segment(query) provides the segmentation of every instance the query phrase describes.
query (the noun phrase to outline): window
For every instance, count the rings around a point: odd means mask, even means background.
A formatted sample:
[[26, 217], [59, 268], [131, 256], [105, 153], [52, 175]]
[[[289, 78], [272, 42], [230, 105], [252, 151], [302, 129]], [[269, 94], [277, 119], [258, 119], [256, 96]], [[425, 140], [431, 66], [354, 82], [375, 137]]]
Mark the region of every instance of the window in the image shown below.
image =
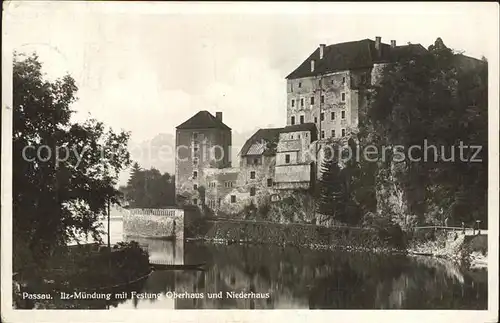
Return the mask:
[[230, 182], [225, 182], [225, 187], [228, 188], [232, 187], [232, 182], [228, 181]]
[[290, 136], [290, 139], [294, 139], [294, 135], [292, 133]]
[[260, 159], [258, 158], [254, 158], [253, 163], [255, 165], [259, 165], [260, 163]]
[[344, 76], [342, 79], [342, 84], [345, 84], [346, 83], [346, 79]]
[[285, 156], [285, 162], [286, 164], [290, 163], [290, 156], [291, 155], [287, 154]]
[[345, 102], [345, 93], [342, 93], [341, 96], [341, 101], [344, 102]]
[[311, 97], [310, 100], [310, 104], [313, 105], [314, 105], [314, 97]]
[[344, 137], [346, 133], [345, 129], [342, 129], [342, 137]]
[[251, 187], [250, 190], [250, 196], [255, 196], [256, 194], [256, 188], [255, 187]]
[[306, 139], [308, 137], [308, 133], [306, 131], [305, 135]]
[[193, 151], [194, 153], [198, 152], [198, 147], [196, 146], [193, 147]]
[[324, 139], [325, 137], [325, 132], [323, 131], [321, 131], [321, 138]]
[[195, 197], [193, 200], [193, 204], [196, 205], [198, 204], [198, 201]]
[[268, 178], [267, 181], [267, 187], [272, 187], [273, 186], [273, 182], [272, 178]]
[[324, 113], [321, 113], [320, 116], [320, 120], [323, 121], [324, 121]]
[[325, 100], [324, 94], [323, 96], [322, 94], [320, 99], [322, 104], [325, 103], [325, 102], [324, 98]]
[[255, 171], [251, 171], [250, 174], [250, 179], [255, 179]]
[[231, 203], [235, 203], [236, 201], [236, 196], [235, 195], [231, 195], [230, 200], [231, 198]]
[[294, 107], [295, 105], [295, 101], [293, 98], [291, 101], [291, 106]]
[[195, 171], [193, 173], [193, 179], [196, 179], [198, 175], [198, 173], [199, 172]]
[[314, 123], [317, 123], [317, 117], [314, 118]]
[[198, 137], [198, 132], [194, 132], [192, 135], [192, 136], [195, 141]]
[[305, 106], [304, 105], [304, 100], [302, 97], [300, 103], [301, 101], [301, 107]]
[[221, 202], [221, 198], [219, 198], [218, 201], [218, 205], [220, 208]]
[[318, 85], [321, 86], [322, 86], [322, 79], [319, 79], [318, 81]]
[[298, 84], [299, 89], [300, 87], [301, 89], [301, 85], [302, 85], [300, 81]]
[[193, 190], [197, 190], [198, 189], [198, 185], [196, 184], [193, 185]]
[[293, 85], [294, 84], [290, 83], [290, 92], [293, 92]]
[[302, 138], [301, 137], [300, 134], [297, 135], [298, 139]]
[[331, 135], [334, 139], [335, 135], [335, 129], [331, 130]]
[[361, 84], [365, 84], [366, 82], [366, 75], [361, 75]]
[[304, 117], [302, 114], [300, 117], [300, 124], [303, 124], [304, 122]]
[[335, 120], [335, 112], [331, 112], [331, 120]]
[[291, 125], [294, 125], [295, 123], [295, 118], [293, 115], [291, 118]]
[[345, 119], [345, 111], [341, 111], [341, 118], [344, 119]]
[[194, 157], [193, 160], [193, 165], [197, 165], [199, 160], [198, 157]]

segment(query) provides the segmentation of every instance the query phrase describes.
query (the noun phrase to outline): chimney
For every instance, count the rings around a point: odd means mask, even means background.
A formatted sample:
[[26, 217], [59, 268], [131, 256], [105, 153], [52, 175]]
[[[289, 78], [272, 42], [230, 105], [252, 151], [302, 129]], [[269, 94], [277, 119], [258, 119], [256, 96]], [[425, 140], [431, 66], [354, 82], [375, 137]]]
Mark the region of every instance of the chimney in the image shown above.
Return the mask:
[[216, 112], [216, 119], [222, 122], [222, 112]]
[[320, 45], [319, 49], [320, 47], [320, 52], [319, 56], [320, 54], [320, 59], [323, 59], [324, 55], [324, 50], [326, 45], [324, 44], [320, 44], [319, 47]]
[[382, 37], [379, 36], [375, 37], [375, 48], [379, 56], [380, 56], [381, 52], [381, 38]]
[[396, 46], [396, 40], [391, 40], [391, 48], [395, 48]]
[[311, 60], [311, 72], [314, 72], [315, 68], [315, 61], [313, 60]]

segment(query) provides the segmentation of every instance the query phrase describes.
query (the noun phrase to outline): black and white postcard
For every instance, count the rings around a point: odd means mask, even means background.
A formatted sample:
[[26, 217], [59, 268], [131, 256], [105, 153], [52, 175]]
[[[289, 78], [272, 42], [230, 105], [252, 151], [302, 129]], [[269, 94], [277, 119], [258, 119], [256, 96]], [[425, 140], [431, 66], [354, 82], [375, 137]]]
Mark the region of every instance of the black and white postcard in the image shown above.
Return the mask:
[[2, 319], [6, 322], [182, 322], [307, 322], [372, 322], [498, 322], [498, 269], [499, 3], [464, 2], [460, 3], [282, 3], [102, 1], [7, 1], [3, 3], [2, 54], [2, 263]]

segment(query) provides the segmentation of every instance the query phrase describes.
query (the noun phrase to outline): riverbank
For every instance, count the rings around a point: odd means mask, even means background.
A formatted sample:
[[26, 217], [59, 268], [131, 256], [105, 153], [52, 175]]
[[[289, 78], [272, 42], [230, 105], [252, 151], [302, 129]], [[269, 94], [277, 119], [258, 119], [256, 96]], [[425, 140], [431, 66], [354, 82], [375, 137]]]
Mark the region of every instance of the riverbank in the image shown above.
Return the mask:
[[468, 268], [487, 268], [487, 236], [467, 236], [457, 233], [424, 235], [406, 234], [397, 230], [390, 231], [378, 228], [340, 227], [324, 227], [311, 224], [301, 224], [297, 223], [283, 224], [262, 221], [222, 220], [213, 219], [201, 221], [198, 225], [195, 236], [187, 239], [227, 245], [236, 244], [267, 244], [271, 245], [303, 247], [315, 250], [332, 250], [355, 251], [379, 253], [406, 253], [411, 255], [428, 256], [447, 260]]
[[413, 235], [409, 241], [408, 248], [408, 253], [414, 255], [422, 255], [445, 259], [454, 262], [471, 269], [478, 269], [487, 268], [488, 258], [487, 235], [478, 235], [472, 236], [466, 235], [461, 232], [430, 232], [424, 235]]
[[[72, 303], [76, 298], [66, 298], [62, 295], [86, 295], [90, 294], [103, 295], [119, 293], [128, 290], [138, 284], [150, 274], [149, 259], [149, 254], [134, 242], [129, 243], [118, 243], [110, 250], [106, 247], [95, 244], [89, 244], [62, 248], [40, 266], [35, 264], [18, 269], [13, 276], [13, 292], [14, 307], [19, 309], [42, 308], [71, 308]], [[101, 303], [112, 304], [117, 301], [111, 296], [103, 299], [99, 297], [88, 303], [88, 308], [101, 307]]]
[[331, 228], [308, 224], [291, 223], [287, 224], [259, 221], [205, 220], [199, 223], [195, 235], [187, 240], [199, 240], [216, 243], [231, 244], [268, 244], [282, 246], [308, 247], [313, 249], [330, 250], [364, 251], [385, 252], [404, 252], [406, 248], [404, 240], [393, 237], [388, 237], [377, 229], [368, 228], [336, 227]]

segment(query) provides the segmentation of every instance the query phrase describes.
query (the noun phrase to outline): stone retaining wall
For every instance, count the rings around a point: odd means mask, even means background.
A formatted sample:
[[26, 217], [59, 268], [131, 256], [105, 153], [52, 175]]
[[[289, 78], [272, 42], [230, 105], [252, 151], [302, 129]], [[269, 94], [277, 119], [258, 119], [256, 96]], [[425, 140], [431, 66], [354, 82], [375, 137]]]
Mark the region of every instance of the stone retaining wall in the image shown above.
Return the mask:
[[124, 214], [123, 221], [123, 229], [125, 235], [152, 238], [165, 238], [174, 236], [178, 240], [184, 240], [184, 210], [180, 209], [132, 209]]
[[368, 229], [343, 227], [327, 228], [314, 225], [300, 224], [284, 224], [265, 222], [239, 221], [205, 221], [198, 234], [198, 238], [213, 241], [240, 242], [262, 244], [291, 245], [299, 247], [314, 247], [341, 248], [365, 250], [372, 249], [383, 250], [398, 250], [402, 251], [405, 249], [399, 246], [394, 246], [390, 243], [382, 240], [376, 230]]

